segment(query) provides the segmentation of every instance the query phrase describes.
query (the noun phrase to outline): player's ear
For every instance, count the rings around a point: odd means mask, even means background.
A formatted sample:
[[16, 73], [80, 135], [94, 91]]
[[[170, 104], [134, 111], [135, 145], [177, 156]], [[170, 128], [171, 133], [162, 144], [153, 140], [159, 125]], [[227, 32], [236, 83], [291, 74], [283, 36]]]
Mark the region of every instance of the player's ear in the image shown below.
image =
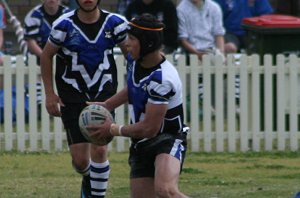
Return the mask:
[[148, 43], [148, 47], [152, 47], [154, 43], [152, 41]]

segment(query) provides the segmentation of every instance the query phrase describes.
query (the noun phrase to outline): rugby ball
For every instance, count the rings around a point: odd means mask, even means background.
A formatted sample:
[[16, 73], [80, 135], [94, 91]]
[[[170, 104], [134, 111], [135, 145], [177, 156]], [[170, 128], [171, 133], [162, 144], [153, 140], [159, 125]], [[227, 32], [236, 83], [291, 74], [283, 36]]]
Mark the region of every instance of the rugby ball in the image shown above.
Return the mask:
[[104, 139], [98, 140], [100, 139], [94, 139], [88, 134], [91, 133], [87, 130], [86, 126], [90, 125], [99, 124], [103, 124], [107, 118], [110, 118], [113, 122], [113, 118], [110, 112], [104, 107], [100, 105], [93, 104], [85, 107], [81, 112], [79, 118], [79, 127], [82, 134], [88, 141], [94, 144], [102, 146], [107, 144], [112, 141], [113, 137], [113, 136], [108, 137]]

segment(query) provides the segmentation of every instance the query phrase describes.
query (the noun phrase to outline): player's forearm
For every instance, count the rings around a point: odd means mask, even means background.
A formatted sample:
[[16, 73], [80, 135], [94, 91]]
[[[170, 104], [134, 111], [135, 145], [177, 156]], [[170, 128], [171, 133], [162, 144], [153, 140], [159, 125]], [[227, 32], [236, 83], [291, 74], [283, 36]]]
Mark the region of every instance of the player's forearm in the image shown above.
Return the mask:
[[139, 122], [134, 124], [123, 126], [124, 125], [114, 124], [116, 123], [111, 124], [110, 133], [114, 136], [122, 136], [127, 137], [140, 139], [147, 138], [151, 138], [156, 136], [159, 130], [159, 128], [157, 129], [154, 127], [149, 125], [144, 122]]
[[116, 124], [112, 124], [111, 127], [111, 134], [115, 135], [142, 139], [143, 138], [151, 138], [156, 136], [160, 129], [166, 113], [167, 111], [167, 105], [159, 105], [148, 103], [146, 106], [146, 111], [144, 117], [141, 121], [137, 122], [134, 124], [123, 126]]
[[39, 57], [40, 57], [42, 53], [42, 49], [40, 48], [36, 42], [37, 41], [30, 39], [32, 40], [28, 40], [27, 43], [29, 51], [33, 54]]
[[127, 102], [128, 100], [128, 91], [126, 86], [125, 88], [124, 88], [119, 92], [110, 98], [105, 101], [106, 107], [109, 111], [111, 111], [123, 104]]

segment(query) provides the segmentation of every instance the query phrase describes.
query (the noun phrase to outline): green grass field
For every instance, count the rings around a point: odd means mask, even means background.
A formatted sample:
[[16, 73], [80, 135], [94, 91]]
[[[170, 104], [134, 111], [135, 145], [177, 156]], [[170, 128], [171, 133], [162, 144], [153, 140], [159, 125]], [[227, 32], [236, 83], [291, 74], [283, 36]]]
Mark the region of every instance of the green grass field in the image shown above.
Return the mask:
[[[180, 180], [180, 187], [183, 192], [194, 198], [292, 198], [296, 192], [300, 191], [300, 152], [295, 153], [289, 152], [255, 153], [254, 152], [233, 154], [223, 153], [187, 153], [186, 162]], [[70, 161], [70, 157], [68, 152], [56, 153], [30, 153], [2, 152], [0, 155], [0, 198], [7, 198], [78, 198], [79, 196], [81, 178], [72, 168]], [[127, 164], [127, 159], [128, 153], [121, 153], [111, 152], [109, 157], [112, 168], [107, 198], [129, 198], [129, 189], [128, 178], [129, 168]]]

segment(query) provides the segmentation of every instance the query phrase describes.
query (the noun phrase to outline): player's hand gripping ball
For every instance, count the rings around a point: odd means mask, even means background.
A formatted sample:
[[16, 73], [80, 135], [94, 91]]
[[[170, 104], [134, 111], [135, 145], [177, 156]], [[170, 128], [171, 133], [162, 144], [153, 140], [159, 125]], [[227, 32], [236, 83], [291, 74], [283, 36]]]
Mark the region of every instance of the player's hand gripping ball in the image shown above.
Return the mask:
[[110, 112], [104, 107], [100, 105], [93, 104], [85, 107], [81, 112], [79, 118], [79, 125], [81, 132], [86, 139], [90, 142], [94, 144], [102, 146], [107, 144], [112, 141], [113, 137], [113, 136], [101, 139], [94, 139], [89, 135], [90, 131], [88, 130], [87, 130], [86, 126], [90, 125], [94, 125], [103, 124], [107, 118], [111, 119], [113, 122], [113, 118]]

